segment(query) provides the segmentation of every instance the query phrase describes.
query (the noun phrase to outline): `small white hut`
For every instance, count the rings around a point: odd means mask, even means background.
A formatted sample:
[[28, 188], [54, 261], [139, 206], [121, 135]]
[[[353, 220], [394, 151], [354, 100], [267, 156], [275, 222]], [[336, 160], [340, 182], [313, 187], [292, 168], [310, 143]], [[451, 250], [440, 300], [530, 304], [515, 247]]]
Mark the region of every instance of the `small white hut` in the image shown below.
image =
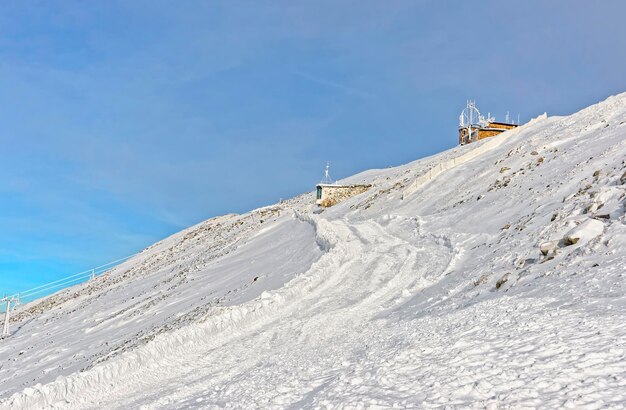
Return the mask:
[[324, 178], [316, 187], [316, 204], [322, 207], [330, 207], [349, 198], [367, 191], [371, 188], [371, 185], [358, 184], [342, 185], [332, 181], [329, 172], [329, 163], [327, 163]]

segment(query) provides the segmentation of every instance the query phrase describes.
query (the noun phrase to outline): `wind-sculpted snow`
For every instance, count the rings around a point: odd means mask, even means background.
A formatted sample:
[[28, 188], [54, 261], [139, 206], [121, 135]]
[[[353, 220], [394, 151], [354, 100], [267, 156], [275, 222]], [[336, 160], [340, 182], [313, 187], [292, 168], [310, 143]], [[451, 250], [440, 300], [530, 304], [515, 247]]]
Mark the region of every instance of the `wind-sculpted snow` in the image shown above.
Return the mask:
[[14, 335], [0, 344], [3, 408], [363, 408], [367, 407], [470, 408], [623, 408], [626, 403], [626, 159], [626, 94], [617, 96], [568, 117], [543, 117], [493, 139], [457, 148], [400, 167], [364, 172], [345, 181], [372, 184], [372, 190], [320, 212], [309, 194], [246, 214], [216, 218], [161, 242], [101, 280], [69, 290], [29, 306], [13, 325]]

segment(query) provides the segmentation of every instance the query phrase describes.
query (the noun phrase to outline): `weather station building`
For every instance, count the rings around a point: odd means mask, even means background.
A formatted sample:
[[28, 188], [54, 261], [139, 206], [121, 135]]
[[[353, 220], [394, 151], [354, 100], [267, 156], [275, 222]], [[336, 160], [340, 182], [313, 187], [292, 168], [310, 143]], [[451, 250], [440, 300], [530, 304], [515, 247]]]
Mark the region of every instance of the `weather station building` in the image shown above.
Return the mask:
[[519, 126], [520, 125], [510, 122], [507, 114], [505, 122], [498, 122], [489, 113], [486, 119], [481, 115], [474, 102], [469, 100], [465, 109], [462, 112], [459, 118], [459, 144], [463, 145], [487, 138], [492, 137], [508, 130]]
[[334, 205], [347, 199], [367, 191], [371, 188], [371, 185], [361, 184], [353, 184], [343, 185], [332, 181], [329, 172], [329, 163], [327, 163], [324, 178], [316, 187], [316, 205], [323, 207], [329, 207]]

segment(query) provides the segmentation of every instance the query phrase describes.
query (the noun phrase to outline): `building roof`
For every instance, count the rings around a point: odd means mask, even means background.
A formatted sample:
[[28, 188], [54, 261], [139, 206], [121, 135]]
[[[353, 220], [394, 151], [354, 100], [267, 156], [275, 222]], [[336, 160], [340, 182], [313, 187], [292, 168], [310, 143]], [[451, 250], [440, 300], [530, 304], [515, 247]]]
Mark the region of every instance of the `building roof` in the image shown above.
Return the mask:
[[515, 127], [519, 126], [518, 124], [514, 124], [510, 123], [495, 121], [490, 121], [489, 124], [492, 125], [502, 125]]
[[319, 183], [315, 186], [320, 187], [329, 187], [348, 188], [366, 186], [371, 186], [371, 184], [341, 184], [335, 183], [331, 184], [323, 183]]

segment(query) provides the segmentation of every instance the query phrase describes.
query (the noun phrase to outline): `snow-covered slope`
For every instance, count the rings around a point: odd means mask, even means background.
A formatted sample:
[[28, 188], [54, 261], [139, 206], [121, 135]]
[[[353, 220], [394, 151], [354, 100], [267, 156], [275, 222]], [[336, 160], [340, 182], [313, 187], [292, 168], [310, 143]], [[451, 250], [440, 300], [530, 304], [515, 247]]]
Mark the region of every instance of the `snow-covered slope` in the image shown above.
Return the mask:
[[311, 193], [243, 215], [229, 215], [212, 219], [162, 241], [102, 277], [25, 306], [12, 325], [13, 335], [0, 343], [0, 408], [68, 407], [73, 408], [198, 407], [273, 408], [332, 407], [625, 407], [626, 401], [626, 93], [567, 117], [539, 117], [526, 125], [488, 140], [455, 149], [399, 167], [364, 172], [345, 181], [373, 183], [372, 190], [319, 213]]

